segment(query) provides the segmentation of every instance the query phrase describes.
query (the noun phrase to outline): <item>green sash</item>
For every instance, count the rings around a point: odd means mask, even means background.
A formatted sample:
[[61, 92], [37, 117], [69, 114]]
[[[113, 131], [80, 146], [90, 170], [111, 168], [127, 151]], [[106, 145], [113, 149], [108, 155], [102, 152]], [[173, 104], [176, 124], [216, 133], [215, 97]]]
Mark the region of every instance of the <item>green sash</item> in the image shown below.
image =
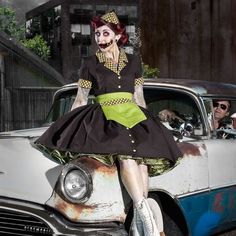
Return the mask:
[[100, 104], [107, 120], [113, 120], [125, 126], [126, 127], [131, 128], [140, 122], [147, 119], [145, 115], [141, 110], [138, 105], [133, 102], [132, 99], [132, 94], [127, 92], [118, 92], [114, 93], [110, 93], [102, 95], [97, 96], [97, 100]]

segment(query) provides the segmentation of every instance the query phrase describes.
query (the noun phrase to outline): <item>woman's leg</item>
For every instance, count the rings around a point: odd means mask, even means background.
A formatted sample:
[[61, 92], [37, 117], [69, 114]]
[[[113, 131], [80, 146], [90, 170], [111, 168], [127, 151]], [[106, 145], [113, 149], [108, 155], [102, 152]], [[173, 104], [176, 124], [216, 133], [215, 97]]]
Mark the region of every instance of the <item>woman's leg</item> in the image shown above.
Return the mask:
[[125, 160], [120, 160], [120, 172], [122, 181], [126, 189], [133, 201], [135, 210], [140, 217], [140, 218], [143, 223], [144, 228], [145, 236], [158, 236], [160, 235], [157, 228], [152, 212], [148, 204], [147, 200], [143, 197], [144, 192], [144, 188], [143, 181], [141, 173], [140, 168], [135, 160], [129, 159]]
[[[157, 227], [158, 225], [158, 229], [160, 232], [160, 236], [165, 236], [164, 230], [163, 227], [163, 219], [161, 210], [157, 202], [154, 200], [150, 198], [147, 199], [151, 209], [153, 210], [152, 213], [153, 211], [154, 218], [156, 222]], [[146, 199], [148, 196], [149, 181], [148, 174], [148, 168], [146, 165], [142, 164], [140, 164], [139, 167], [142, 178], [143, 186], [143, 194]]]
[[[143, 192], [142, 177], [140, 171], [140, 169], [135, 160], [124, 160], [120, 162], [120, 172], [122, 181], [126, 189], [133, 201], [133, 206], [137, 205], [140, 201], [141, 202], [144, 196], [143, 197]], [[144, 233], [143, 224], [137, 212], [137, 210], [134, 206], [133, 210], [133, 218], [129, 234], [131, 236], [144, 236]]]
[[132, 199], [134, 204], [134, 205], [141, 201], [143, 198], [143, 182], [142, 177], [140, 173], [140, 170], [138, 166], [136, 161], [131, 159], [126, 159], [128, 160], [121, 160], [119, 161], [120, 165], [120, 172], [122, 181], [128, 193]]
[[148, 169], [146, 165], [142, 164], [141, 164], [139, 165], [138, 165], [140, 172], [142, 180], [143, 191], [143, 195], [146, 199], [148, 196], [149, 180], [148, 175]]

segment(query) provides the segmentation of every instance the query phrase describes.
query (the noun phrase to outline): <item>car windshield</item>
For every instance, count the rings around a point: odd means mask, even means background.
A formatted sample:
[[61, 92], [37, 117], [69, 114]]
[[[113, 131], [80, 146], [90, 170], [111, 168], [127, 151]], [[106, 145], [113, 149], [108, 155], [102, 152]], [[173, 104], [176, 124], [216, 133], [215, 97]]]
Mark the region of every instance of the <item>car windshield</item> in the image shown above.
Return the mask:
[[46, 119], [45, 124], [49, 124], [53, 122], [65, 114], [70, 111], [72, 105], [75, 98], [75, 94], [66, 92], [65, 93], [61, 93], [60, 95], [56, 97], [50, 110], [48, 114]]
[[[52, 106], [45, 120], [45, 125], [47, 125], [55, 121], [70, 111], [73, 103], [75, 99], [77, 91], [76, 89], [68, 89], [70, 90], [66, 90], [56, 95]], [[89, 96], [88, 100], [88, 104], [94, 103], [94, 98], [93, 96]]]

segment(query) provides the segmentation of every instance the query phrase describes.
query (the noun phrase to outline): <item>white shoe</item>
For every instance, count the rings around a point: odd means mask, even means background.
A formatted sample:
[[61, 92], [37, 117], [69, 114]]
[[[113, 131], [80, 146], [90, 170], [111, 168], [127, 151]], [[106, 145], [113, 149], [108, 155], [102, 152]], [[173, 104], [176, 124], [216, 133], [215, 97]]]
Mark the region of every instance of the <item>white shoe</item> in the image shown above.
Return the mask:
[[143, 224], [144, 234], [146, 236], [160, 236], [160, 234], [157, 228], [157, 226], [154, 219], [153, 214], [150, 208], [146, 199], [142, 199], [136, 206], [137, 212], [140, 217], [141, 220]]
[[158, 203], [152, 198], [147, 198], [147, 201], [150, 208], [153, 214], [153, 216], [157, 226], [159, 232], [164, 232], [164, 226], [162, 212], [160, 207]]
[[129, 236], [144, 236], [144, 233], [143, 224], [138, 213], [136, 208], [134, 208], [133, 211], [133, 218], [130, 229], [129, 234]]

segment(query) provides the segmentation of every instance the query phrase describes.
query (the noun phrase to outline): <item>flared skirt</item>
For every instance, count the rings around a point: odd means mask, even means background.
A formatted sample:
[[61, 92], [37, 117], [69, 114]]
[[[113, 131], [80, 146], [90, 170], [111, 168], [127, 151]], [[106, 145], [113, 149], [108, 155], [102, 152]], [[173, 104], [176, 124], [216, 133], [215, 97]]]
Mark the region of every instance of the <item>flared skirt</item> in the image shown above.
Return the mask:
[[36, 140], [36, 144], [39, 144], [51, 149], [55, 149], [61, 151], [68, 151], [74, 153], [112, 155], [122, 155], [152, 159], [161, 158], [165, 158], [174, 164], [178, 158], [182, 156], [181, 152], [174, 141], [172, 133], [160, 122], [158, 118], [153, 117], [149, 111], [143, 108], [141, 108], [147, 118], [147, 119], [139, 123], [132, 128], [128, 128], [112, 120], [106, 120], [100, 105], [98, 104], [92, 104], [77, 108], [60, 118], [49, 127], [43, 135]]

